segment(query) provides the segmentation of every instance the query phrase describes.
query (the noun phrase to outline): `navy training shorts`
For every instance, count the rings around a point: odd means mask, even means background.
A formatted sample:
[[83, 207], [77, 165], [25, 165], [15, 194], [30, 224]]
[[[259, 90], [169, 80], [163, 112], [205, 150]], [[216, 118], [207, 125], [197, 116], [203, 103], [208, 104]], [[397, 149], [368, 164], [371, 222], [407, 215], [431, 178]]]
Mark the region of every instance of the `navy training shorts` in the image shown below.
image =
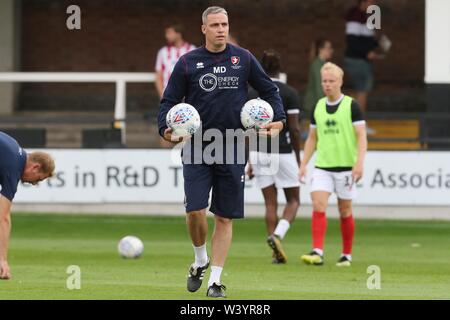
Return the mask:
[[215, 214], [222, 217], [232, 219], [244, 218], [244, 198], [245, 176], [245, 164], [183, 164], [183, 170], [186, 212], [197, 211], [208, 207], [209, 194], [212, 188], [212, 197], [210, 211]]

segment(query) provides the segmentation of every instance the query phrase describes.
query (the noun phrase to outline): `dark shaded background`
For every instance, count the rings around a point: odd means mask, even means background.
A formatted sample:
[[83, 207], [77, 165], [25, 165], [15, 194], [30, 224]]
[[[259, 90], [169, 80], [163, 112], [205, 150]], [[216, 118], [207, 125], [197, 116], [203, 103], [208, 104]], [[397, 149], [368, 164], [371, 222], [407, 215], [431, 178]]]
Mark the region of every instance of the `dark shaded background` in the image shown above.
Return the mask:
[[[200, 31], [201, 14], [208, 5], [223, 5], [229, 12], [231, 32], [238, 37], [240, 45], [247, 48], [259, 58], [265, 49], [274, 48], [280, 52], [283, 60], [283, 68], [288, 76], [288, 82], [302, 94], [306, 86], [310, 46], [316, 37], [323, 36], [332, 39], [335, 49], [334, 63], [342, 64], [345, 47], [345, 12], [357, 1], [347, 0], [280, 0], [276, 1], [260, 0], [253, 1], [231, 0], [215, 1], [151, 0], [70, 0], [23, 0], [21, 7], [21, 56], [20, 71], [106, 71], [153, 72], [157, 50], [165, 44], [164, 28], [169, 22], [178, 21], [186, 26], [185, 39], [198, 46], [203, 44], [203, 36]], [[387, 59], [376, 63], [375, 68], [376, 85], [369, 104], [369, 111], [421, 111], [425, 110], [424, 91], [424, 0], [378, 0], [382, 14], [382, 30], [394, 43]], [[20, 110], [112, 110], [114, 103], [114, 84], [54, 84], [22, 84], [16, 108]], [[158, 109], [158, 99], [153, 84], [129, 84], [127, 106], [130, 111], [145, 112]], [[81, 30], [71, 31], [66, 28], [66, 8], [73, 3], [81, 7]]]

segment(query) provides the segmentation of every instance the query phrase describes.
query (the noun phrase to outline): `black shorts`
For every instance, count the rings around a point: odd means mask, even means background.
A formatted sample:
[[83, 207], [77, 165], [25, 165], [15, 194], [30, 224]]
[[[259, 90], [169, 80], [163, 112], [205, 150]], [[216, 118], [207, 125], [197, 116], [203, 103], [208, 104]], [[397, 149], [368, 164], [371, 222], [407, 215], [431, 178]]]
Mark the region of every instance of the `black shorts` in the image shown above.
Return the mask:
[[372, 90], [373, 86], [373, 68], [371, 63], [364, 59], [360, 59], [345, 57], [344, 62], [344, 66], [346, 74], [348, 77], [352, 89], [358, 92], [368, 92]]
[[245, 176], [245, 164], [183, 164], [183, 169], [186, 212], [197, 211], [208, 207], [209, 194], [212, 188], [212, 197], [210, 211], [219, 216], [231, 219], [238, 219], [244, 217], [244, 198]]

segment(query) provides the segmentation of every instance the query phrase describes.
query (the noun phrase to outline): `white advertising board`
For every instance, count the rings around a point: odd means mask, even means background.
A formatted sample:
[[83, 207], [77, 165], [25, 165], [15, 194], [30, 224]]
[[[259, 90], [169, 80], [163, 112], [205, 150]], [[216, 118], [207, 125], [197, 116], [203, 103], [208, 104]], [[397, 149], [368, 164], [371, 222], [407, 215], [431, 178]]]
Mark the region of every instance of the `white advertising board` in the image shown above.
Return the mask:
[[[184, 197], [182, 168], [179, 152], [167, 150], [90, 150], [57, 149], [48, 151], [55, 157], [57, 169], [55, 177], [41, 183], [37, 186], [29, 186], [20, 184], [14, 202], [19, 203], [182, 203]], [[378, 152], [374, 151], [367, 154], [363, 179], [358, 185], [358, 195], [355, 203], [363, 205], [450, 205], [450, 152]], [[245, 198], [247, 203], [263, 203], [261, 192], [255, 185], [254, 180], [246, 180]], [[309, 190], [309, 183], [301, 186], [301, 203], [310, 203]], [[308, 176], [313, 171], [313, 159], [309, 165]], [[280, 190], [280, 201], [284, 201], [282, 192]]]

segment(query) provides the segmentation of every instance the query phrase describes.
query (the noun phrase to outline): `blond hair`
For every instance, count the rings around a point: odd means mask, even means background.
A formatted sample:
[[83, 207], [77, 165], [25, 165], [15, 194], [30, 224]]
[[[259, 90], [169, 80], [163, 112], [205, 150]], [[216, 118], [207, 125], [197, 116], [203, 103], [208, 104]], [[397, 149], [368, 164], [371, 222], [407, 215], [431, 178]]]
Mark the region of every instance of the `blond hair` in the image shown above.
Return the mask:
[[55, 163], [53, 157], [49, 154], [44, 152], [38, 151], [29, 154], [29, 158], [32, 162], [40, 164], [41, 168], [41, 172], [49, 175], [49, 177], [53, 177], [55, 168]]
[[341, 78], [342, 80], [344, 76], [344, 72], [342, 68], [335, 64], [330, 62], [328, 62], [324, 64], [321, 69], [321, 73], [325, 71], [329, 71], [330, 72], [336, 76]]
[[227, 11], [223, 8], [218, 6], [212, 6], [210, 7], [209, 7], [203, 12], [202, 17], [202, 21], [204, 25], [206, 25], [207, 17], [207, 16], [211, 14], [215, 14], [222, 13], [228, 16], [228, 15]]

